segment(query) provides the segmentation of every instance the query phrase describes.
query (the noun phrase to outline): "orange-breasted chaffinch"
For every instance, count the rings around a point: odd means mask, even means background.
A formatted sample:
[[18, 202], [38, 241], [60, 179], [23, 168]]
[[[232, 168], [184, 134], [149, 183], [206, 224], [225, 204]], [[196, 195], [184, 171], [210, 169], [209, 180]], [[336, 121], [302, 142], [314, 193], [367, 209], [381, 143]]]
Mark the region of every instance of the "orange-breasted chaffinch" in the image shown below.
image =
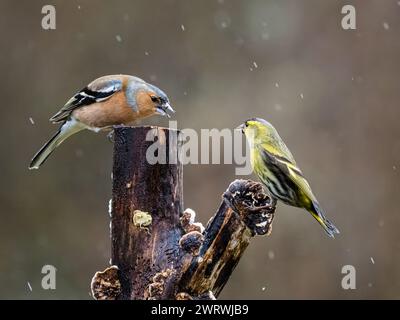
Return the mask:
[[127, 125], [131, 124], [137, 120], [156, 114], [158, 114], [169, 117], [168, 111], [173, 113], [174, 111], [170, 104], [167, 96], [163, 91], [139, 78], [128, 75], [111, 75], [101, 77], [95, 80], [73, 96], [49, 121], [62, 124], [58, 131], [37, 153], [32, 160], [29, 167], [31, 169], [37, 169], [62, 142], [72, 135], [82, 130], [87, 129], [97, 132], [104, 129], [119, 125]]

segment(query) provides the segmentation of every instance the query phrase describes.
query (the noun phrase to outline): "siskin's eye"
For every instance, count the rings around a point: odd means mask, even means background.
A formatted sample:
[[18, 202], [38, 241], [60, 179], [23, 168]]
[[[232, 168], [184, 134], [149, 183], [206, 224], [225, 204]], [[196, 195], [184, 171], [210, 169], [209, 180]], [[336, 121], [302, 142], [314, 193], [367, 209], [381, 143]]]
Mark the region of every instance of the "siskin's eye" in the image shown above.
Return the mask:
[[154, 102], [158, 102], [159, 100], [159, 98], [155, 96], [151, 96], [151, 100]]

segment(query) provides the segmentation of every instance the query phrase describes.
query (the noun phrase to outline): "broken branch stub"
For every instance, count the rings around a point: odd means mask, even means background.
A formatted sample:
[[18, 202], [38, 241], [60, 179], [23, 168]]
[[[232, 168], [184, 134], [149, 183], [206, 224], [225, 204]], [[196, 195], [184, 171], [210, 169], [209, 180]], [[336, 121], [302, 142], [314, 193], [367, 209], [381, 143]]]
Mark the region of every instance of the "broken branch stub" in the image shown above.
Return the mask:
[[249, 243], [251, 238], [255, 235], [268, 235], [271, 229], [275, 209], [275, 205], [271, 200], [264, 192], [261, 184], [248, 180], [237, 180], [232, 182], [228, 189], [223, 196], [223, 200], [218, 211], [210, 221], [207, 226], [204, 232], [204, 240], [199, 255], [193, 258], [190, 263], [183, 272], [180, 284], [182, 291], [192, 295], [199, 296], [211, 291], [217, 298], [225, 285]]

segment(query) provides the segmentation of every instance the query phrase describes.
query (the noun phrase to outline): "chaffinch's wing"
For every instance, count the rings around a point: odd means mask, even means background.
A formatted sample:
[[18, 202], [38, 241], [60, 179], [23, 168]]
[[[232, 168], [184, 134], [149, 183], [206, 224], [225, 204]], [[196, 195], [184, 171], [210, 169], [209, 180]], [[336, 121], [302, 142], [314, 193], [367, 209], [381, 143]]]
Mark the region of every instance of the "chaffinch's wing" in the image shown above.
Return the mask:
[[114, 94], [119, 91], [123, 89], [123, 76], [106, 76], [97, 79], [92, 82], [87, 86], [74, 95], [54, 116], [49, 119], [54, 123], [61, 122], [67, 120], [73, 111], [78, 108], [83, 106], [92, 104], [98, 102], [104, 101], [108, 99]]

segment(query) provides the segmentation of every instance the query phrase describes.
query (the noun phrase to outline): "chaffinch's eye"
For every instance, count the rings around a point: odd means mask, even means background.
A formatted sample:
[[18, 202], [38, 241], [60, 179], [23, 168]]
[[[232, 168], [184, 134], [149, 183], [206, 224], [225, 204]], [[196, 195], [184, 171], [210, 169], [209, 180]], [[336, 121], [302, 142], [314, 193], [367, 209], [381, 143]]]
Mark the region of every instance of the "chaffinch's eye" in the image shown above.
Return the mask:
[[154, 102], [159, 102], [159, 98], [155, 96], [151, 96], [151, 100]]

